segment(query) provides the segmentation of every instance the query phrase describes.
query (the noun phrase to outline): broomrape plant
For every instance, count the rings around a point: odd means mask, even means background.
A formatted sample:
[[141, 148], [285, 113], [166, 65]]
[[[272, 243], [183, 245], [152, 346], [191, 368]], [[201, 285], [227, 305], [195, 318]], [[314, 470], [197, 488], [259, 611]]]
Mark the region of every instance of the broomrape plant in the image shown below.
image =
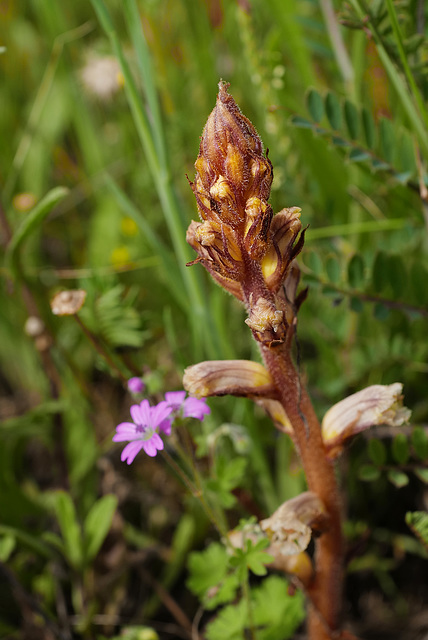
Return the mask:
[[[410, 411], [402, 406], [402, 384], [396, 383], [388, 386], [376, 385], [359, 392], [340, 402], [328, 411], [321, 426], [292, 357], [292, 349], [299, 309], [307, 294], [307, 290], [298, 292], [300, 272], [295, 259], [303, 248], [305, 230], [301, 227], [299, 207], [285, 208], [275, 215], [268, 201], [273, 177], [272, 163], [263, 151], [262, 142], [253, 125], [242, 113], [230, 94], [226, 83], [220, 82], [216, 105], [209, 117], [202, 134], [194, 181], [191, 185], [201, 221], [190, 223], [186, 239], [199, 256], [190, 265], [201, 263], [220, 285], [244, 304], [248, 315], [246, 322], [259, 346], [264, 365], [249, 361], [206, 361], [187, 368], [183, 380], [184, 388], [197, 397], [229, 394], [252, 398], [267, 411], [277, 428], [290, 436], [300, 457], [309, 490], [281, 506], [277, 511], [258, 525], [270, 541], [269, 552], [273, 558], [272, 566], [295, 575], [306, 593], [308, 604], [308, 639], [321, 640], [353, 637], [342, 630], [342, 603], [344, 568], [344, 541], [342, 533], [342, 509], [334, 462], [349, 437], [375, 424], [401, 425], [409, 419]], [[312, 558], [305, 552], [314, 532], [315, 553]], [[243, 544], [242, 536], [232, 534], [229, 542], [238, 547]]]

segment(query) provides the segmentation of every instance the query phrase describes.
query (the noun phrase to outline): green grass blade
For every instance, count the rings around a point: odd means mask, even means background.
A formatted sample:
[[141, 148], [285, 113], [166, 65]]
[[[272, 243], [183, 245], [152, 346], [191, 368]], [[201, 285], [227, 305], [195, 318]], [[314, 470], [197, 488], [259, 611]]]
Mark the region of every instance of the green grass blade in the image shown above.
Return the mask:
[[19, 273], [19, 250], [26, 238], [38, 228], [53, 209], [70, 191], [64, 187], [57, 187], [49, 191], [46, 195], [30, 212], [14, 234], [8, 246], [6, 254], [6, 266], [11, 269], [15, 276]]

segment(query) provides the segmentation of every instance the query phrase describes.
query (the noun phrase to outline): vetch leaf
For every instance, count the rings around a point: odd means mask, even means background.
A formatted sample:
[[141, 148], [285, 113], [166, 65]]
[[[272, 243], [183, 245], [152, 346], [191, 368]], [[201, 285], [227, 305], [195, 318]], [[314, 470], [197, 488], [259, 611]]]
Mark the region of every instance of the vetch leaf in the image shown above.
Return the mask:
[[419, 305], [425, 304], [428, 300], [428, 288], [426, 284], [428, 280], [428, 271], [421, 262], [414, 262], [411, 268], [410, 275], [411, 286], [413, 294], [415, 299]]
[[324, 108], [323, 101], [321, 96], [315, 89], [311, 89], [308, 93], [306, 99], [307, 107], [312, 119], [318, 124], [322, 119], [324, 114]]
[[381, 160], [372, 157], [371, 162], [372, 168], [374, 171], [385, 170], [389, 169], [390, 167], [391, 166], [387, 163]]
[[332, 142], [335, 146], [342, 147], [348, 147], [350, 146], [349, 142], [340, 137], [336, 136], [333, 136], [332, 138]]
[[389, 269], [389, 260], [388, 255], [383, 252], [384, 251], [379, 251], [377, 254], [373, 265], [372, 280], [375, 291], [379, 293], [383, 291], [387, 287], [390, 282]]
[[313, 129], [314, 127], [313, 123], [312, 123], [308, 120], [302, 117], [298, 116], [292, 116], [292, 117], [290, 121], [292, 125], [298, 128], [306, 128]]
[[424, 428], [420, 426], [416, 426], [413, 430], [411, 436], [411, 442], [414, 449], [415, 455], [420, 459], [425, 461], [428, 457], [428, 436]]
[[341, 279], [341, 267], [339, 261], [334, 257], [329, 257], [326, 263], [326, 270], [329, 280], [334, 284], [338, 284]]
[[385, 320], [389, 317], [390, 313], [390, 311], [388, 307], [381, 303], [376, 303], [374, 306], [373, 311], [373, 315], [377, 320], [381, 321]]
[[420, 467], [414, 470], [415, 475], [423, 482], [428, 485], [428, 468]]
[[408, 285], [407, 270], [403, 260], [400, 256], [396, 255], [389, 255], [388, 260], [388, 264], [389, 280], [394, 293], [397, 298], [401, 296], [406, 289]]
[[367, 145], [370, 149], [374, 149], [376, 138], [376, 130], [374, 120], [372, 114], [364, 107], [361, 112], [362, 123], [363, 127], [364, 134]]
[[340, 103], [336, 95], [331, 92], [328, 92], [325, 98], [325, 109], [326, 113], [329, 123], [334, 130], [339, 130], [342, 123], [342, 119]]
[[358, 137], [359, 129], [359, 122], [358, 111], [356, 107], [353, 103], [346, 99], [343, 107], [344, 113], [344, 117], [346, 124], [350, 137], [354, 140]]
[[356, 148], [352, 149], [348, 157], [348, 159], [352, 162], [359, 162], [364, 161], [371, 158], [369, 157], [371, 157], [369, 153], [363, 149], [359, 148]]
[[408, 441], [406, 437], [403, 433], [398, 433], [395, 437], [392, 442], [392, 454], [395, 461], [399, 464], [405, 464], [409, 457], [409, 446]]
[[401, 488], [405, 486], [409, 483], [409, 479], [406, 473], [396, 469], [392, 469], [388, 471], [387, 477], [389, 481], [393, 484], [398, 488]]
[[350, 299], [350, 306], [351, 310], [357, 313], [361, 313], [362, 312], [364, 307], [363, 303], [360, 298], [356, 297], [357, 296], [352, 296]]
[[85, 559], [88, 563], [96, 556], [110, 528], [117, 505], [118, 501], [116, 496], [112, 495], [105, 495], [94, 504], [87, 515], [83, 526]]
[[373, 438], [369, 441], [368, 446], [368, 452], [370, 457], [372, 461], [375, 465], [380, 466], [384, 465], [386, 461], [386, 450], [385, 446], [381, 440]]
[[352, 288], [357, 289], [363, 284], [364, 280], [364, 273], [365, 267], [363, 258], [359, 254], [355, 254], [349, 261], [347, 270], [348, 274], [348, 282]]
[[376, 480], [380, 477], [381, 473], [379, 469], [372, 465], [366, 464], [362, 465], [358, 471], [358, 475], [359, 479], [367, 482], [371, 482]]
[[16, 538], [12, 535], [8, 534], [0, 537], [0, 562], [7, 562], [9, 559], [16, 545]]

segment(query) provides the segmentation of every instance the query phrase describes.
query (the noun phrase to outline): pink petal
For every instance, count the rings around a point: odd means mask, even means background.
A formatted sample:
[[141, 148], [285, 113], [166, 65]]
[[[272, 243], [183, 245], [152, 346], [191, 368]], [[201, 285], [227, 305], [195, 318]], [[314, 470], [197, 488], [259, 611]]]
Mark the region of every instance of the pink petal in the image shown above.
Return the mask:
[[186, 391], [175, 391], [173, 392], [166, 392], [165, 395], [165, 399], [168, 404], [175, 409], [179, 408], [182, 404], [184, 401], [186, 395]]
[[126, 461], [129, 466], [132, 463], [136, 456], [143, 447], [143, 441], [139, 441], [137, 442], [132, 442], [125, 446], [122, 452], [121, 457], [121, 461]]
[[152, 426], [151, 419], [151, 408], [148, 400], [144, 399], [139, 405], [141, 418], [141, 424], [144, 426]]
[[142, 421], [142, 417], [140, 407], [140, 405], [132, 405], [130, 409], [131, 416], [135, 424], [141, 425], [143, 423]]
[[211, 411], [206, 403], [205, 399], [201, 399], [190, 397], [185, 400], [183, 407], [183, 417], [192, 417], [200, 420], [204, 420], [204, 415], [209, 415]]
[[166, 418], [172, 413], [173, 409], [167, 402], [162, 401], [155, 406], [151, 408], [152, 414], [152, 426], [155, 428]]
[[164, 434], [168, 436], [171, 435], [171, 420], [167, 419], [165, 419], [158, 425], [159, 427], [159, 431], [164, 433]]

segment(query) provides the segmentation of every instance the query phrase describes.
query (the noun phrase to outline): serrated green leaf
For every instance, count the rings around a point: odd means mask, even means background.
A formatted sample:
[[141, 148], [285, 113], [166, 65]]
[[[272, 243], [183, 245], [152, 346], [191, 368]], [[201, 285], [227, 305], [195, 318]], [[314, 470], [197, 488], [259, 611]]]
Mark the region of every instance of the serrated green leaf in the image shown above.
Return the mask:
[[415, 475], [423, 482], [428, 485], [428, 468], [419, 467], [414, 470]]
[[359, 132], [359, 122], [358, 111], [356, 107], [353, 103], [346, 99], [343, 108], [344, 113], [344, 117], [348, 131], [350, 136], [353, 140], [357, 139]]
[[288, 582], [279, 576], [274, 575], [265, 579], [262, 583], [260, 587], [252, 590], [253, 608], [253, 616], [254, 622], [257, 627], [257, 637], [261, 640], [283, 640], [286, 638], [291, 638], [299, 625], [303, 620], [305, 616], [303, 594], [298, 591], [291, 596], [288, 592]]
[[90, 510], [85, 520], [83, 528], [85, 560], [89, 563], [97, 554], [111, 526], [112, 521], [118, 502], [117, 497], [113, 495], [105, 495], [96, 502]]
[[403, 433], [398, 433], [394, 438], [392, 442], [392, 454], [395, 461], [399, 464], [405, 464], [409, 457], [409, 446], [407, 438]]
[[411, 442], [414, 449], [415, 455], [420, 459], [425, 461], [428, 457], [428, 436], [424, 428], [420, 426], [416, 426], [413, 430], [411, 436]]
[[306, 103], [308, 111], [310, 115], [314, 122], [318, 123], [322, 120], [324, 113], [324, 107], [323, 100], [321, 96], [315, 89], [311, 89], [307, 94], [306, 99]]
[[376, 130], [374, 120], [372, 115], [366, 108], [362, 108], [361, 114], [363, 129], [366, 142], [369, 149], [373, 149], [375, 147], [376, 139]]
[[82, 567], [83, 561], [83, 556], [82, 533], [78, 522], [74, 504], [70, 495], [64, 491], [60, 490], [55, 492], [54, 508], [64, 542], [64, 546], [66, 557], [72, 567], [78, 569]]
[[325, 109], [328, 121], [331, 126], [334, 130], [340, 130], [342, 122], [341, 108], [340, 103], [336, 95], [331, 92], [328, 92], [325, 98]]
[[357, 289], [361, 287], [364, 281], [364, 276], [365, 268], [364, 261], [361, 255], [355, 254], [350, 260], [348, 264], [347, 270], [348, 276], [348, 281], [351, 288]]
[[291, 120], [290, 121], [293, 126], [299, 128], [304, 128], [313, 129], [314, 127], [313, 123], [302, 117], [298, 116], [292, 116]]
[[406, 473], [396, 469], [389, 470], [387, 475], [388, 479], [392, 484], [398, 488], [401, 488], [405, 486], [409, 483], [409, 479]]
[[381, 466], [385, 464], [387, 455], [386, 451], [386, 447], [382, 441], [378, 439], [372, 438], [368, 444], [368, 450], [369, 456], [374, 464], [378, 466]]
[[330, 256], [326, 263], [326, 272], [329, 279], [333, 284], [338, 284], [341, 279], [341, 267], [339, 261], [334, 257]]
[[369, 157], [371, 157], [369, 153], [363, 149], [359, 148], [355, 148], [350, 151], [348, 158], [350, 162], [359, 162], [364, 161], [371, 158]]
[[244, 640], [244, 631], [248, 624], [248, 604], [243, 598], [237, 605], [230, 605], [222, 609], [216, 616], [214, 620], [207, 625], [205, 635], [207, 640]]
[[386, 118], [381, 118], [379, 122], [379, 133], [381, 150], [383, 159], [387, 161], [389, 164], [393, 164], [394, 154], [394, 150], [397, 146], [395, 138], [394, 130], [392, 122]]
[[381, 475], [381, 471], [376, 467], [368, 464], [363, 464], [358, 471], [358, 475], [359, 479], [368, 482], [376, 481]]
[[203, 552], [193, 552], [189, 554], [188, 567], [190, 575], [186, 583], [188, 587], [195, 595], [204, 596], [209, 589], [216, 586], [224, 580], [227, 574], [229, 563], [229, 556], [224, 546], [216, 542], [211, 544]]

